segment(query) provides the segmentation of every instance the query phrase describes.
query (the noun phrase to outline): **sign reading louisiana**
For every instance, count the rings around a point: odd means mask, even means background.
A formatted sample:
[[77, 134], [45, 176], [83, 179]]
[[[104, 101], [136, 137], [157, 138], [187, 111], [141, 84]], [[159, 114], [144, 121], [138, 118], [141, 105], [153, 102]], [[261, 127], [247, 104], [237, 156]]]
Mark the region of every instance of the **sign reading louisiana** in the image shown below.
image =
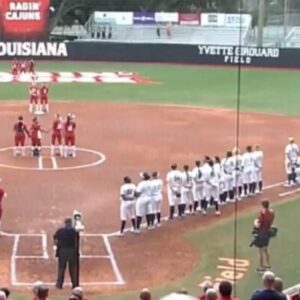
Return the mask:
[[48, 20], [49, 4], [49, 0], [0, 0], [0, 13], [1, 23], [3, 38], [6, 40], [35, 40], [47, 38], [48, 34]]
[[67, 48], [65, 43], [47, 42], [0, 42], [0, 56], [16, 57], [20, 56], [41, 57], [67, 57], [68, 53]]

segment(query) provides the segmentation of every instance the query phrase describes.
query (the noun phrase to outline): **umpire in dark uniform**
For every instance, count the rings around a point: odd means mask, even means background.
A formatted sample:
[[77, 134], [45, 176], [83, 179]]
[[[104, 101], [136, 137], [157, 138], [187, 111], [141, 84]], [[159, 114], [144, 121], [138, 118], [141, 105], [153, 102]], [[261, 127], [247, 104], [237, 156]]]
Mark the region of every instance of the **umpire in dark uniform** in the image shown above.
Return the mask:
[[68, 217], [64, 220], [65, 226], [58, 229], [55, 233], [53, 237], [54, 241], [54, 245], [56, 248], [56, 256], [58, 259], [58, 271], [57, 275], [56, 288], [61, 289], [63, 288], [64, 279], [66, 267], [68, 266], [70, 277], [72, 284], [73, 288], [78, 286], [78, 278], [77, 274], [78, 264], [78, 255], [77, 250], [78, 234], [72, 224], [73, 224], [72, 218]]

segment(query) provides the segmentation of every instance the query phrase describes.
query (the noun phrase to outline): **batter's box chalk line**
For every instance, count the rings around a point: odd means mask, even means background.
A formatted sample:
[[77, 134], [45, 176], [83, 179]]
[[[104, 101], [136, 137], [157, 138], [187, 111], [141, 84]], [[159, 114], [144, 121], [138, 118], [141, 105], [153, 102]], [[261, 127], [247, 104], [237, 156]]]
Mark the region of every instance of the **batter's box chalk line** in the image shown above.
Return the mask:
[[[75, 170], [94, 167], [102, 164], [106, 160], [106, 156], [102, 153], [98, 151], [90, 149], [83, 148], [76, 148], [76, 152], [81, 152], [91, 154], [95, 156], [95, 161], [88, 163], [84, 164], [84, 163], [76, 165], [76, 158], [61, 158], [61, 160], [73, 160], [75, 165], [71, 166], [65, 167], [59, 165], [59, 161], [56, 156], [44, 156], [42, 155], [36, 158], [32, 158], [33, 162], [37, 165], [33, 167], [20, 166], [16, 166], [17, 160], [12, 164], [8, 164], [4, 162], [4, 163], [0, 161], [0, 167], [4, 168], [17, 170], [34, 171], [62, 171]], [[13, 147], [8, 147], [4, 148], [0, 148], [0, 153], [9, 151], [13, 154]], [[51, 167], [44, 167], [44, 161], [49, 159], [51, 163]], [[42, 149], [50, 149], [50, 146], [43, 146]], [[30, 150], [31, 146], [25, 146], [26, 150]], [[22, 159], [22, 157], [19, 158]]]
[[[17, 263], [18, 260], [46, 260], [50, 259], [48, 252], [47, 237], [46, 233], [35, 234], [23, 233], [8, 233], [2, 232], [1, 236], [5, 237], [9, 237], [14, 239], [12, 251], [10, 264], [11, 272], [11, 285], [15, 286], [24, 287], [29, 287], [33, 286], [34, 282], [22, 282], [18, 280]], [[83, 286], [104, 286], [102, 285], [111, 286], [115, 286], [124, 285], [125, 281], [118, 266], [116, 259], [109, 240], [109, 236], [106, 234], [94, 234], [84, 233], [80, 236], [85, 237], [93, 237], [102, 241], [104, 245], [107, 255], [90, 255], [81, 253], [81, 259], [108, 259], [109, 261], [115, 277], [115, 281], [102, 281], [86, 282], [82, 281], [80, 284]], [[18, 251], [21, 238], [36, 238], [36, 236], [40, 238], [42, 250], [42, 255], [18, 255]], [[50, 286], [54, 286], [56, 282], [46, 282], [46, 284]], [[66, 282], [66, 285], [71, 285], [71, 282]], [[99, 270], [100, 273], [103, 270]]]

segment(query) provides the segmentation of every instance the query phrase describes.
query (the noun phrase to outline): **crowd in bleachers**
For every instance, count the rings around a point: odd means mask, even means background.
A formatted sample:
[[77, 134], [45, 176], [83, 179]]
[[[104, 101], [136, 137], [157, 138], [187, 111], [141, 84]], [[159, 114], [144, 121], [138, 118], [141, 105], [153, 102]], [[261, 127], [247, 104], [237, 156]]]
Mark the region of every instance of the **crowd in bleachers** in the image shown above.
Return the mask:
[[[216, 287], [210, 280], [198, 285], [201, 289], [198, 295], [191, 295], [188, 290], [182, 288], [172, 293], [162, 297], [159, 299], [166, 300], [238, 300], [234, 295], [234, 287], [230, 281], [222, 280]], [[300, 300], [300, 291], [294, 295], [288, 295], [283, 292], [283, 283], [282, 278], [276, 277], [274, 273], [270, 271], [266, 271], [262, 276], [262, 286], [253, 292], [253, 293], [249, 298], [252, 300]], [[42, 281], [36, 281], [33, 286], [33, 300], [46, 300], [51, 298], [49, 289]], [[68, 300], [88, 300], [84, 291], [81, 287], [76, 287], [71, 290]], [[136, 298], [140, 300], [153, 300], [155, 299], [149, 289], [145, 288], [140, 291]], [[0, 288], [0, 300], [14, 299], [14, 296], [8, 288]]]

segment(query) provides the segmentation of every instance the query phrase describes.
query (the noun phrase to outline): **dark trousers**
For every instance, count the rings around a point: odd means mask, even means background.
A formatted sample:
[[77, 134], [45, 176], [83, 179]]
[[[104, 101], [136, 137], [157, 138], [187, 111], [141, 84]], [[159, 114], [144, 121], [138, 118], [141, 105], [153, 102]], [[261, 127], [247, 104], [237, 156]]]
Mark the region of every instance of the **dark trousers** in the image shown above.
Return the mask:
[[69, 248], [63, 248], [59, 250], [58, 257], [58, 269], [56, 285], [57, 288], [62, 288], [64, 283], [65, 271], [68, 265], [68, 267], [71, 281], [73, 287], [77, 287], [78, 286], [77, 277], [77, 254], [75, 249]]

